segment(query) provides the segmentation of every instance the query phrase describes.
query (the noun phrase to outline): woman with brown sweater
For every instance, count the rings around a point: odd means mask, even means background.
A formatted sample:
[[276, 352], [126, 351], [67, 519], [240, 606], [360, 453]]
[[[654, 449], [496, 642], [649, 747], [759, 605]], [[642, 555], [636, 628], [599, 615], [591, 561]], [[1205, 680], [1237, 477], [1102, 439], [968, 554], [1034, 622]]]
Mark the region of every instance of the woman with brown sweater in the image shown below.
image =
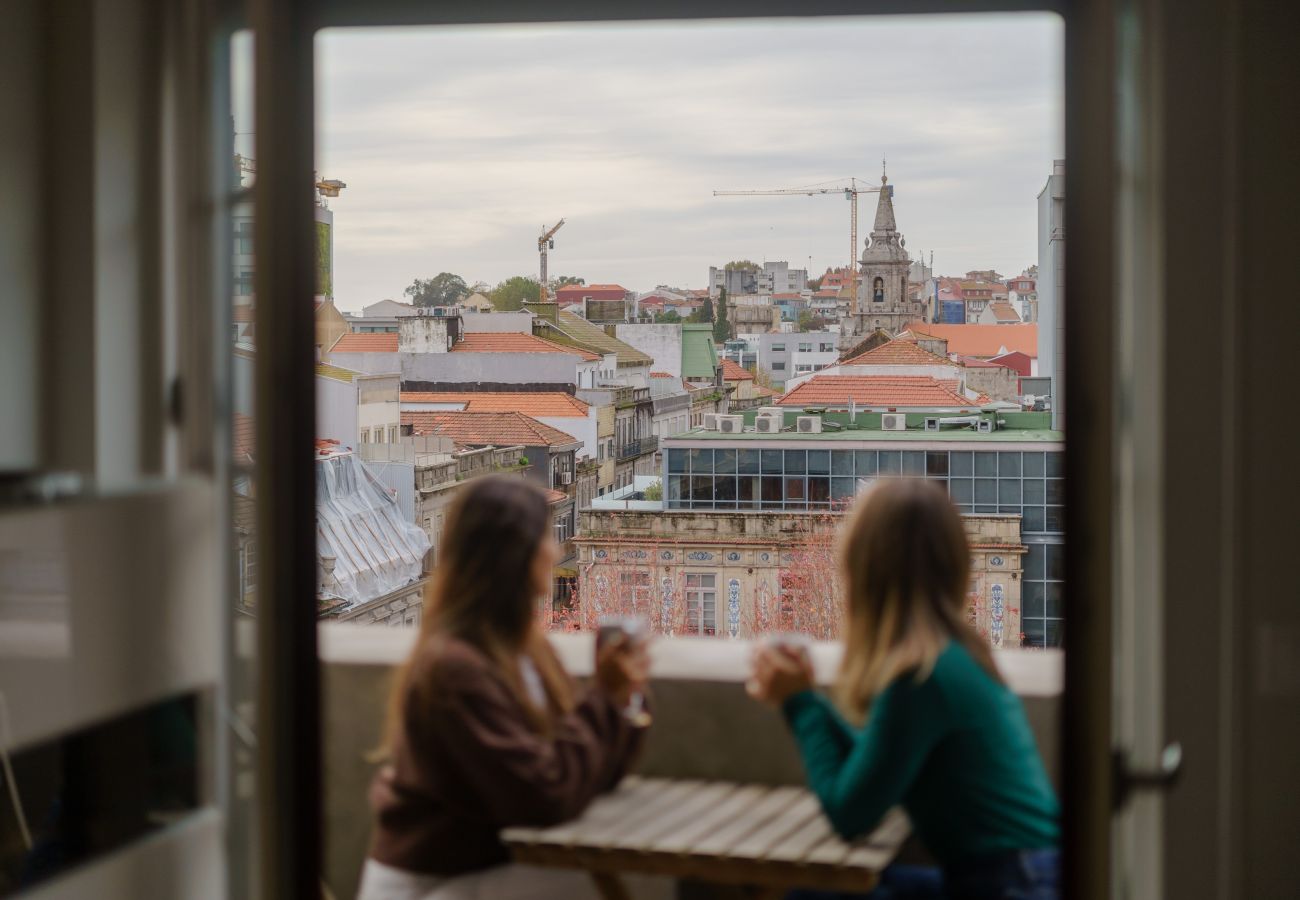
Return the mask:
[[642, 732], [624, 712], [633, 693], [643, 691], [648, 665], [644, 649], [613, 640], [599, 651], [592, 687], [579, 692], [565, 672], [535, 618], [537, 598], [550, 595], [552, 570], [559, 556], [544, 492], [520, 479], [485, 477], [466, 487], [451, 508], [416, 647], [397, 677], [391, 699], [385, 749], [388, 760], [371, 785], [371, 802], [376, 825], [357, 900], [449, 900], [472, 897], [590, 897], [590, 888], [580, 876], [510, 864], [498, 831], [509, 826], [546, 826], [577, 816], [596, 795], [617, 785], [639, 746]]

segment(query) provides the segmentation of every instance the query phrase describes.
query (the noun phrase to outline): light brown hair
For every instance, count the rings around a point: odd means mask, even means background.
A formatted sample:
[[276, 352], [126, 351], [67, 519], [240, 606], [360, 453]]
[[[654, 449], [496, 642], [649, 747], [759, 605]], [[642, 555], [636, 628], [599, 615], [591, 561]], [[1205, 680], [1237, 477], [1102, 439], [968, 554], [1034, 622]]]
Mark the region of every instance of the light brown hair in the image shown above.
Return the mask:
[[[439, 562], [427, 586], [421, 630], [413, 656], [450, 637], [466, 642], [487, 656], [509, 687], [538, 733], [550, 733], [555, 717], [571, 711], [574, 702], [571, 683], [536, 619], [532, 579], [533, 562], [548, 538], [553, 520], [546, 496], [538, 487], [522, 479], [486, 475], [463, 488], [450, 508], [439, 551]], [[412, 663], [410, 657], [396, 673], [389, 699], [385, 744], [380, 753], [390, 750], [402, 721], [402, 708], [411, 689]], [[520, 655], [529, 657], [540, 675], [546, 698], [546, 708], [541, 708], [529, 697], [520, 668]]]
[[993, 678], [1000, 680], [990, 649], [967, 621], [967, 597], [970, 575], [969, 547], [959, 513], [941, 488], [918, 478], [898, 478], [879, 481], [856, 502], [840, 534], [839, 556], [846, 608], [845, 649], [836, 687], [837, 700], [851, 716], [864, 717], [874, 698], [896, 678], [912, 672], [921, 681], [929, 675], [948, 640], [958, 641]]

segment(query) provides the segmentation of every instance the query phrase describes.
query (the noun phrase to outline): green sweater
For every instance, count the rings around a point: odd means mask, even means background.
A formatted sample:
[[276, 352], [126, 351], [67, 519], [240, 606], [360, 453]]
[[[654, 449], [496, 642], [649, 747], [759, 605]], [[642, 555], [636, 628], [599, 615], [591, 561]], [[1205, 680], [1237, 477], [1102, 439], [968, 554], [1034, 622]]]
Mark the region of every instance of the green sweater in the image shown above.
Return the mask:
[[807, 690], [787, 699], [783, 708], [800, 748], [809, 783], [836, 831], [849, 840], [871, 831], [889, 808], [902, 803], [923, 843], [943, 865], [998, 851], [1055, 847], [1059, 840], [1059, 808], [1019, 700], [1007, 687], [989, 676], [957, 641], [948, 642], [929, 677], [919, 684], [911, 674], [896, 679], [874, 700], [864, 729], [850, 727], [824, 696]]

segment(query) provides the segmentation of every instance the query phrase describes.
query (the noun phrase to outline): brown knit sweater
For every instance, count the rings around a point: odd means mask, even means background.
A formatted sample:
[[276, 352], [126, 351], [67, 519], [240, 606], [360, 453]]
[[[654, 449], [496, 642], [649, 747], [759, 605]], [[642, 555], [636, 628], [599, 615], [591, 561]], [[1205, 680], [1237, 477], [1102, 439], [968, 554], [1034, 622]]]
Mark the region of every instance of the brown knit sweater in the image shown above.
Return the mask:
[[409, 871], [449, 876], [482, 869], [507, 861], [509, 854], [497, 836], [500, 829], [511, 826], [549, 826], [579, 815], [596, 794], [616, 786], [639, 747], [643, 730], [633, 728], [608, 695], [594, 687], [582, 695], [573, 712], [558, 721], [550, 737], [536, 734], [517, 698], [484, 654], [465, 642], [430, 637], [420, 644], [412, 661], [410, 684], [402, 704], [402, 725], [392, 747], [392, 761], [376, 775], [369, 794], [375, 821], [370, 856], [382, 863]]

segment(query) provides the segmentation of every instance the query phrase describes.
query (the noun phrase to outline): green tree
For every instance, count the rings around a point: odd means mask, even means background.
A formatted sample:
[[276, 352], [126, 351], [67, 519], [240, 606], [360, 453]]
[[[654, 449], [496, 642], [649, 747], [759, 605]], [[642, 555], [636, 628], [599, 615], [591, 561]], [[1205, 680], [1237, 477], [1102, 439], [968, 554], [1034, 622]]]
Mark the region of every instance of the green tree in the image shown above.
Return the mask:
[[723, 343], [730, 338], [730, 328], [727, 316], [727, 295], [725, 287], [720, 289], [717, 310], [717, 315], [714, 321], [713, 335], [715, 343]]
[[654, 323], [659, 324], [670, 324], [679, 323], [683, 321], [679, 313], [675, 309], [664, 312], [654, 314]]
[[442, 272], [430, 279], [417, 279], [403, 291], [414, 306], [423, 307], [453, 305], [468, 294], [467, 285], [461, 277], [447, 272]]
[[758, 264], [750, 260], [734, 260], [726, 264], [724, 269], [729, 270], [742, 269], [757, 270], [761, 268]]
[[827, 324], [825, 319], [808, 310], [802, 310], [799, 314], [797, 326], [798, 330], [802, 332], [817, 331], [825, 330]]
[[540, 295], [540, 286], [538, 280], [525, 276], [513, 276], [497, 285], [490, 293], [489, 298], [494, 309], [498, 311], [516, 311], [520, 309], [525, 301], [536, 302]]
[[814, 278], [810, 278], [807, 283], [809, 289], [815, 292], [820, 290], [823, 278], [821, 277]]
[[714, 309], [712, 299], [706, 296], [699, 310], [699, 322], [713, 323], [714, 319]]
[[569, 285], [586, 285], [585, 279], [575, 276], [563, 275], [550, 280], [550, 289], [554, 291]]

